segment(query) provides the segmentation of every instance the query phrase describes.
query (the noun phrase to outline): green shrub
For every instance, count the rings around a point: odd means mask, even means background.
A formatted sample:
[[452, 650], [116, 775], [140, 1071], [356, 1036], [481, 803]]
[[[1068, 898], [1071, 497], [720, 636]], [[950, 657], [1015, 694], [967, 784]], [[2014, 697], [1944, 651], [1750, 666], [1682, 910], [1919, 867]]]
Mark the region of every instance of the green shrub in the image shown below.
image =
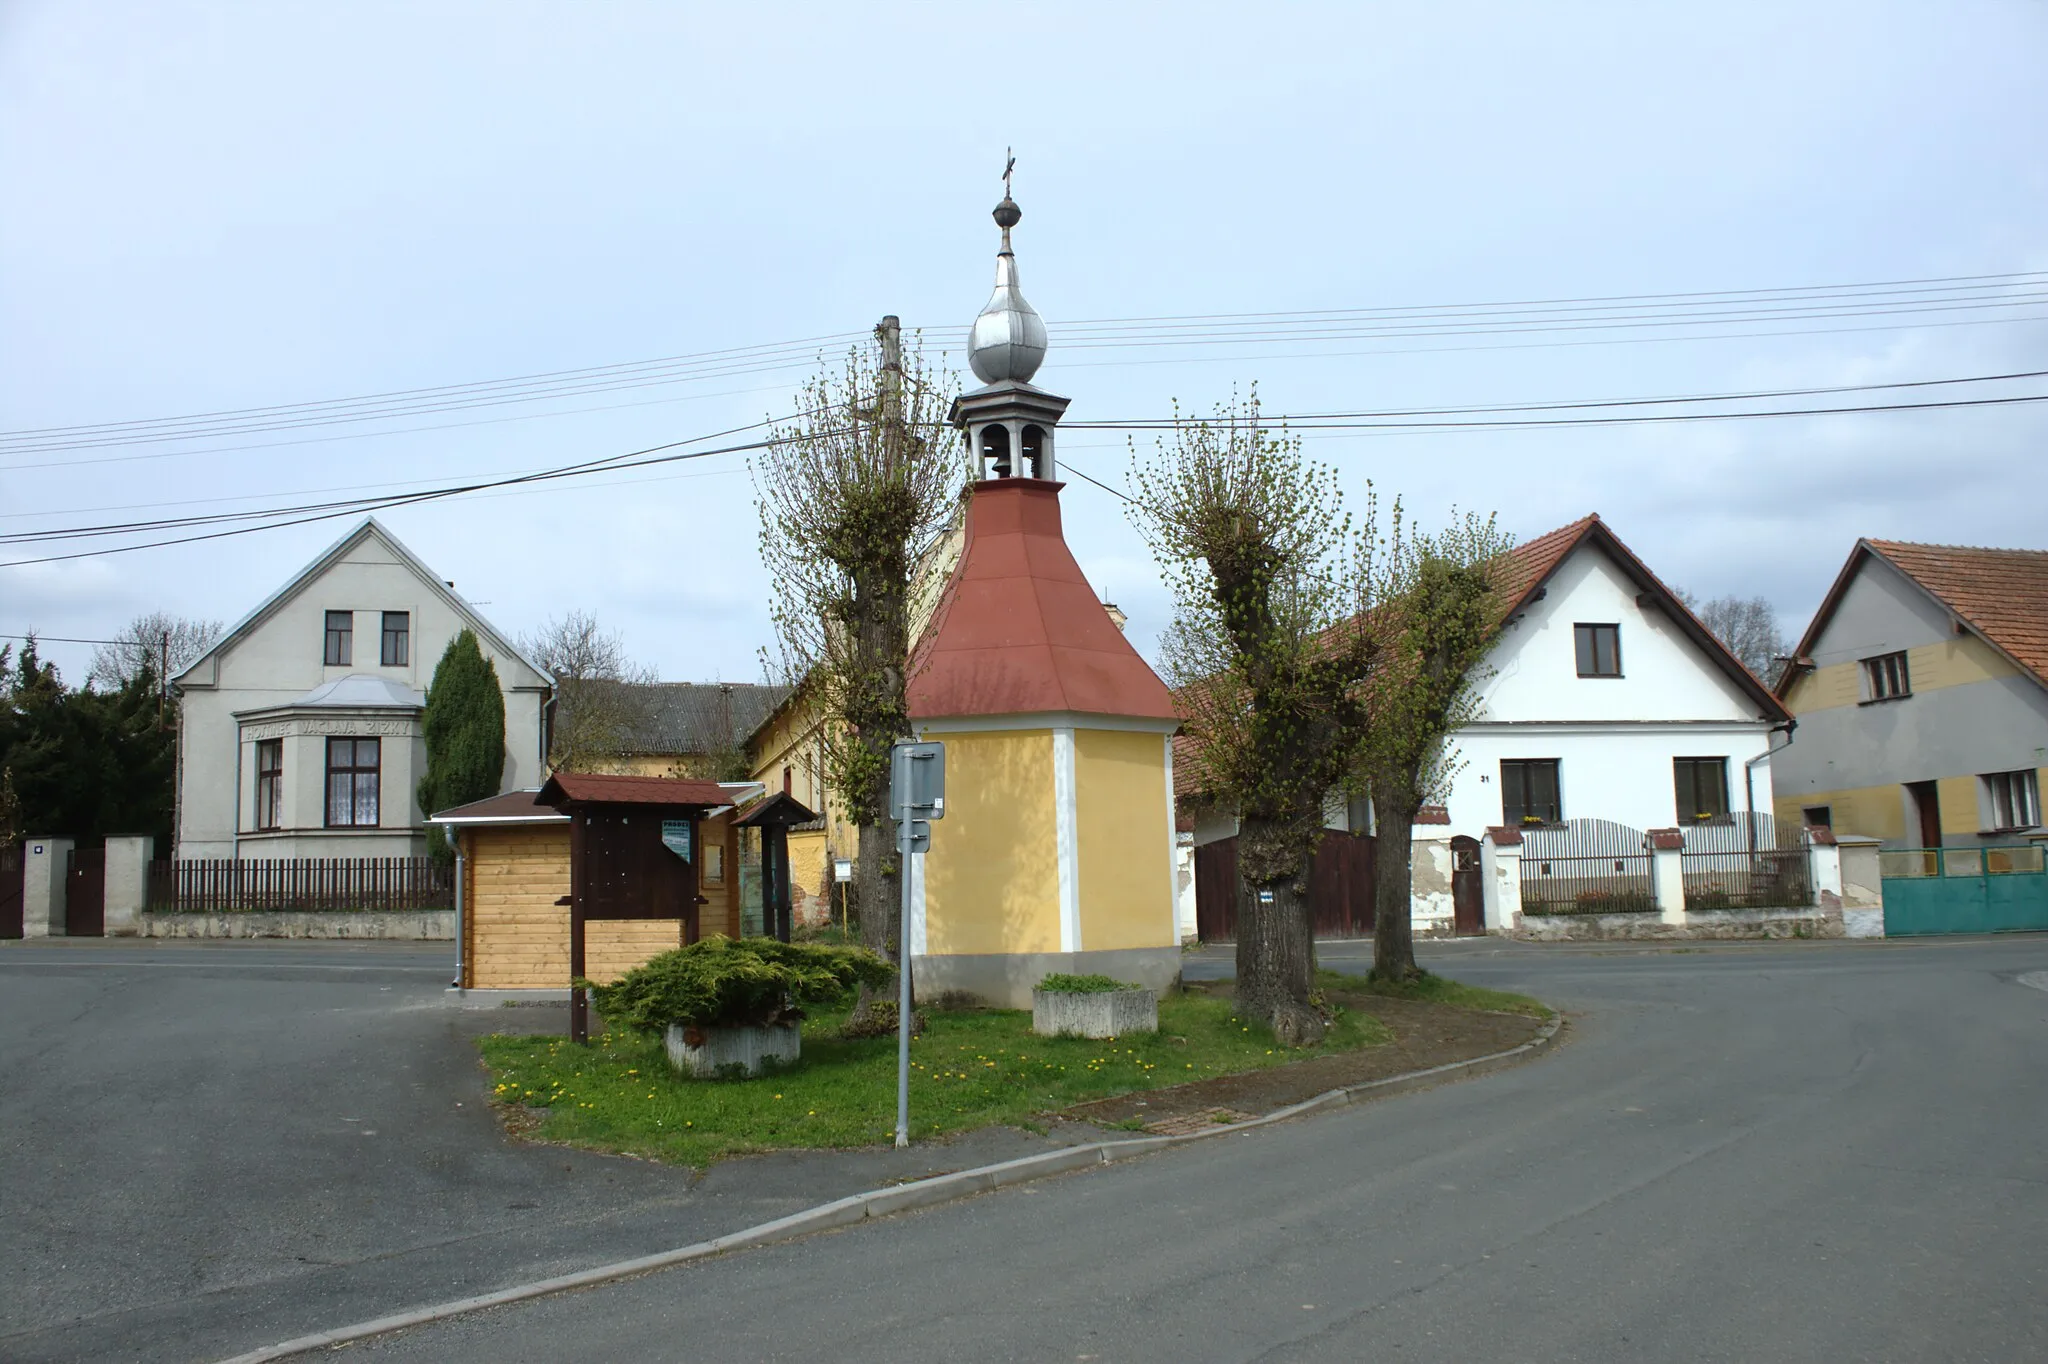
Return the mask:
[[1051, 973], [1044, 977], [1035, 988], [1048, 992], [1085, 994], [1114, 992], [1144, 988], [1138, 985], [1121, 981], [1102, 974], [1091, 974], [1081, 975], [1058, 973]]
[[734, 939], [715, 937], [659, 955], [608, 986], [578, 981], [593, 992], [595, 1004], [608, 1025], [657, 1034], [672, 1025], [704, 1027], [769, 1025], [802, 1019], [806, 1007], [836, 1001], [861, 983], [877, 989], [893, 979], [893, 970], [867, 949], [784, 943], [761, 937]]

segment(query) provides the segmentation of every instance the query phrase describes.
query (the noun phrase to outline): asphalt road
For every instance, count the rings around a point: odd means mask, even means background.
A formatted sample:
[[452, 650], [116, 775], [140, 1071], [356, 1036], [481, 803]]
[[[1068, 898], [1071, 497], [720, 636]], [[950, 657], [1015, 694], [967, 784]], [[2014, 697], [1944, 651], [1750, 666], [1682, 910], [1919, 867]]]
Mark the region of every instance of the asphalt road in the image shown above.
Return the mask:
[[566, 1009], [455, 1009], [446, 998], [453, 949], [433, 945], [105, 940], [0, 943], [0, 1361], [213, 1360], [312, 1331], [666, 1249], [757, 1224], [895, 1178], [1019, 1155], [1021, 1134], [999, 1134], [906, 1153], [799, 1154], [723, 1163], [701, 1179], [686, 1170], [506, 1141], [489, 1109], [474, 1035], [561, 1029]]
[[1572, 954], [1479, 948], [1438, 958], [1439, 968], [1473, 982], [1532, 991], [1573, 1011], [1568, 1043], [1550, 1058], [1507, 1072], [590, 1291], [527, 1303], [352, 1347], [374, 1360], [905, 1360], [2019, 1360], [2048, 1358], [2047, 1089], [2048, 995], [2016, 978], [2048, 967], [2048, 939], [1995, 941], [1755, 947], [1673, 953]]

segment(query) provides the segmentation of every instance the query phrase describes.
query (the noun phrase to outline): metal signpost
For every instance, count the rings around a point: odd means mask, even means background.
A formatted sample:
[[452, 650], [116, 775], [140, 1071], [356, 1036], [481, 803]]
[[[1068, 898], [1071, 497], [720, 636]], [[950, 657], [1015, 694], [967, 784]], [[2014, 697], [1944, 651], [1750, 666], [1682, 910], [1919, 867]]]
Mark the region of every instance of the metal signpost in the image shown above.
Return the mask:
[[936, 742], [898, 743], [892, 747], [890, 802], [897, 824], [898, 871], [901, 885], [902, 906], [897, 948], [899, 971], [899, 1063], [896, 1147], [906, 1147], [909, 1142], [908, 1092], [909, 1088], [909, 1049], [912, 1015], [912, 990], [910, 968], [912, 886], [911, 855], [928, 850], [931, 841], [930, 822], [944, 817], [944, 744]]

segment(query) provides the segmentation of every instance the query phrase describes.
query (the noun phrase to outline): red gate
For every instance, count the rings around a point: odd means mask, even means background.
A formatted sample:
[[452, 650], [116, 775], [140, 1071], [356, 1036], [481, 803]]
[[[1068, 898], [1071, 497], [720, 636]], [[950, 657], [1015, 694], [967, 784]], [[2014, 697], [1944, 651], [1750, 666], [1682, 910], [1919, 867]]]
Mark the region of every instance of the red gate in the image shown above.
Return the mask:
[[67, 856], [66, 893], [66, 932], [68, 936], [104, 936], [105, 848], [73, 849]]
[[19, 843], [0, 843], [0, 939], [20, 939], [24, 933], [24, 850]]

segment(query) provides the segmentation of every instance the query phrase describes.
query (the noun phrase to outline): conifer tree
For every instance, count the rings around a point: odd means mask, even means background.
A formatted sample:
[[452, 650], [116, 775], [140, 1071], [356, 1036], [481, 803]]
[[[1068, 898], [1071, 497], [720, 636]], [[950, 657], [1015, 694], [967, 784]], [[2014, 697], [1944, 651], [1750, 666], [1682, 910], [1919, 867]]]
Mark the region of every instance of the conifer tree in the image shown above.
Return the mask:
[[[484, 656], [472, 631], [464, 629], [448, 646], [434, 672], [423, 717], [427, 754], [426, 772], [418, 787], [419, 804], [426, 815], [499, 793], [505, 752], [505, 714], [502, 690], [494, 665]], [[430, 843], [435, 856], [452, 855], [444, 834], [437, 830]]]

